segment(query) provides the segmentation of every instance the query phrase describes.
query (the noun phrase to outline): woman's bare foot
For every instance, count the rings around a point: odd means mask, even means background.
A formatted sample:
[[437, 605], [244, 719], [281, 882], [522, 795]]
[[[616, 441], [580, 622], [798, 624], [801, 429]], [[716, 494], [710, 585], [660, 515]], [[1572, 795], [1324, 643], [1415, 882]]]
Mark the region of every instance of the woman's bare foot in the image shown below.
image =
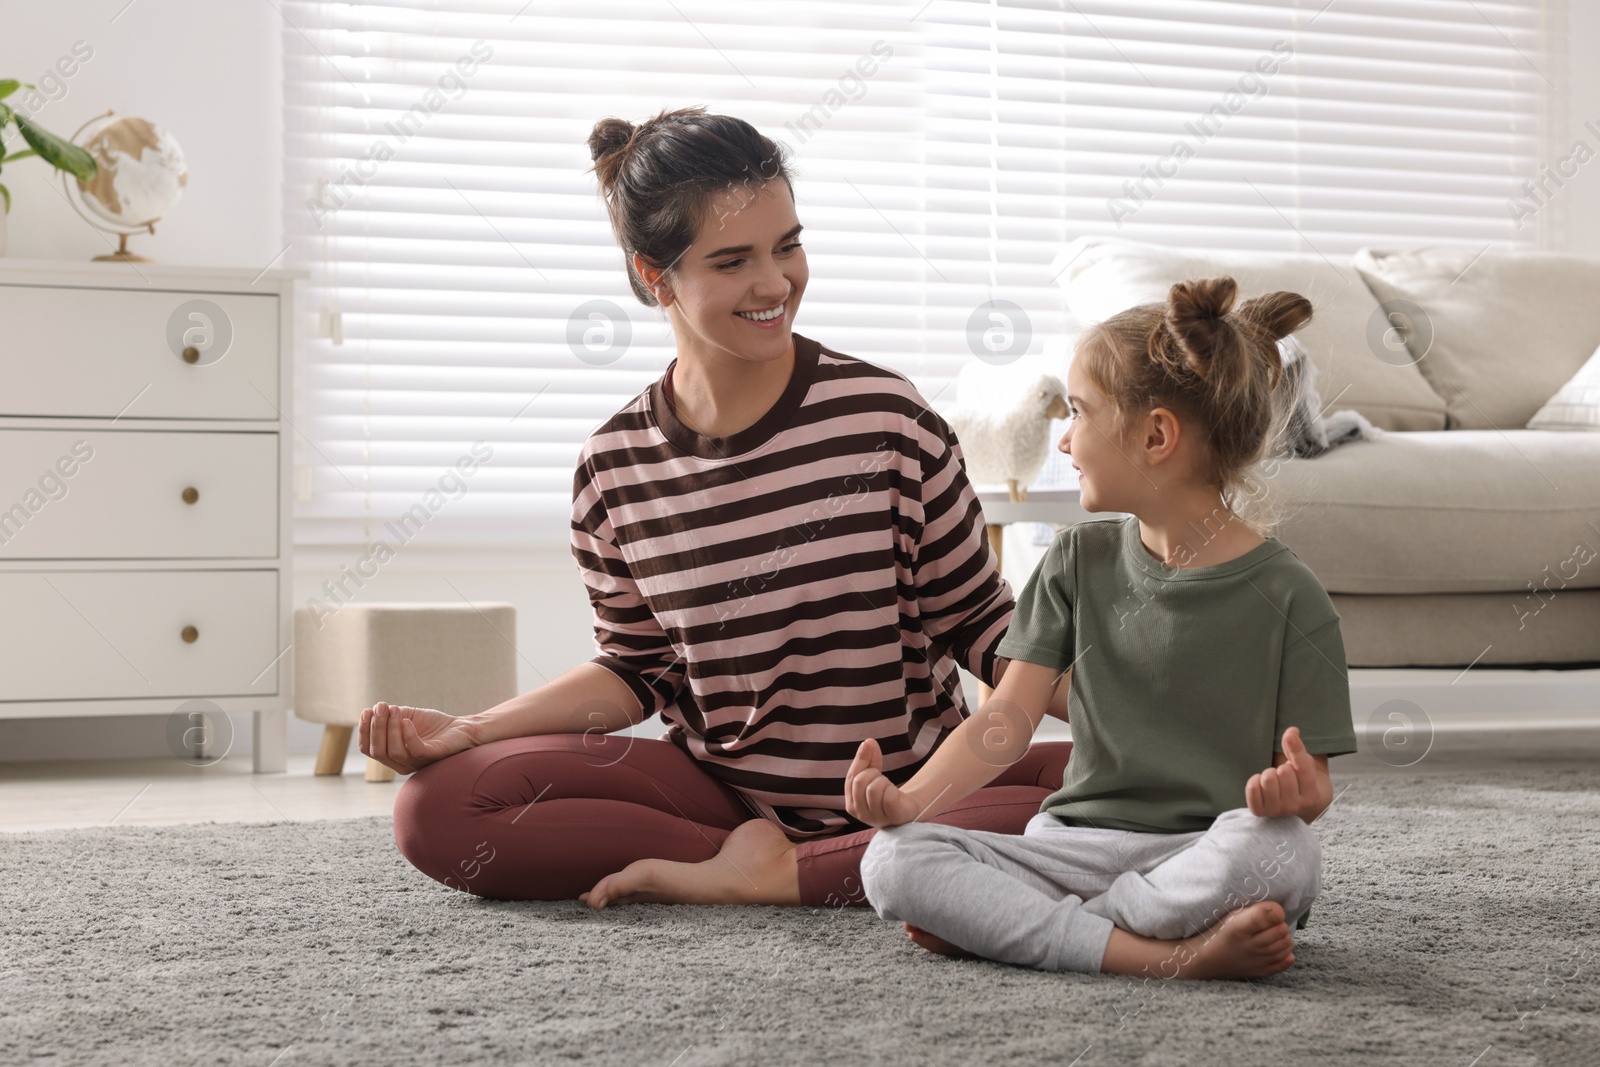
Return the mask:
[[1209, 979], [1263, 977], [1283, 971], [1294, 963], [1293, 940], [1281, 905], [1273, 901], [1260, 901], [1231, 911], [1207, 930], [1186, 939], [1164, 940], [1143, 937], [1115, 927], [1104, 952], [1101, 969], [1104, 973]]
[[753, 819], [734, 827], [716, 856], [696, 864], [652, 858], [635, 861], [619, 872], [607, 876], [577, 899], [598, 910], [610, 904], [645, 902], [693, 904], [777, 904], [798, 906], [800, 902], [795, 846], [776, 825], [764, 819]]
[[955, 958], [977, 958], [977, 954], [961, 948], [948, 941], [905, 921], [903, 925], [912, 941], [922, 947], [936, 953]]

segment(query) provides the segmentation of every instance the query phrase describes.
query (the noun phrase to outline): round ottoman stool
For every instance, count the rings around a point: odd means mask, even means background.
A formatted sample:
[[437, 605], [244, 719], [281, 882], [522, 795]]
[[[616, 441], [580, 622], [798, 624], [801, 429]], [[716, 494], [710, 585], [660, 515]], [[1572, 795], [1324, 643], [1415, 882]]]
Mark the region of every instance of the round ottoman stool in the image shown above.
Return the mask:
[[[352, 734], [364, 709], [378, 702], [432, 708], [454, 715], [475, 714], [517, 695], [515, 608], [511, 603], [459, 603], [391, 602], [342, 605], [335, 613], [320, 617], [304, 606], [295, 611], [294, 714], [303, 720], [326, 724], [314, 774], [341, 775]], [[393, 781], [395, 771], [369, 758], [365, 776], [368, 781]]]

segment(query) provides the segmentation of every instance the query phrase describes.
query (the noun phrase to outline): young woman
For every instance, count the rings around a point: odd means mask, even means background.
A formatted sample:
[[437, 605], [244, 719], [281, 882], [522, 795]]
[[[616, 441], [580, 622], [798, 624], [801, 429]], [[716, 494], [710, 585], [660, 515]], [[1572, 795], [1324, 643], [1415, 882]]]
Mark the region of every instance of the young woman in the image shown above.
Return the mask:
[[[406, 858], [435, 880], [495, 899], [581, 899], [594, 908], [634, 901], [864, 906], [858, 860], [876, 830], [845, 811], [844, 776], [861, 741], [874, 740], [889, 779], [907, 782], [967, 716], [957, 665], [995, 685], [1008, 663], [994, 652], [1015, 610], [1011, 590], [998, 572], [955, 434], [903, 375], [792, 332], [809, 277], [788, 165], [780, 148], [744, 121], [691, 108], [665, 112], [639, 127], [611, 118], [596, 124], [588, 144], [633, 291], [643, 304], [665, 308], [678, 351], [664, 375], [589, 435], [576, 469], [570, 542], [593, 605], [597, 656], [544, 686], [466, 718], [382, 703], [361, 713], [361, 751], [411, 776], [395, 804], [395, 841]], [[1062, 779], [1070, 743], [1040, 743], [937, 818], [950, 826], [1017, 834]], [[608, 737], [659, 712], [670, 728], [662, 740]]]

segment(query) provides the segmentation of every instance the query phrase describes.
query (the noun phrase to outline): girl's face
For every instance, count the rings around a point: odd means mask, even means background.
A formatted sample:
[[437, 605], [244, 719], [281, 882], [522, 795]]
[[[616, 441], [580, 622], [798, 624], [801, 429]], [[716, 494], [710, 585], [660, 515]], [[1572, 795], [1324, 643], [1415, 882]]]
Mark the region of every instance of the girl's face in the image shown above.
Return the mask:
[[1080, 506], [1091, 512], [1106, 511], [1131, 512], [1130, 480], [1141, 476], [1121, 440], [1114, 437], [1114, 408], [1110, 401], [1080, 370], [1075, 361], [1068, 366], [1068, 403], [1071, 410], [1068, 426], [1057, 447], [1070, 456], [1080, 475]]
[[[760, 362], [784, 359], [792, 349], [792, 325], [809, 277], [807, 258], [798, 238], [801, 229], [786, 181], [775, 179], [756, 186], [736, 187], [713, 196], [692, 246], [678, 259], [675, 273], [666, 284], [670, 292], [657, 287], [658, 298], [667, 306], [680, 346], [686, 345], [710, 360], [737, 358]], [[755, 321], [751, 314], [774, 315], [765, 321]]]

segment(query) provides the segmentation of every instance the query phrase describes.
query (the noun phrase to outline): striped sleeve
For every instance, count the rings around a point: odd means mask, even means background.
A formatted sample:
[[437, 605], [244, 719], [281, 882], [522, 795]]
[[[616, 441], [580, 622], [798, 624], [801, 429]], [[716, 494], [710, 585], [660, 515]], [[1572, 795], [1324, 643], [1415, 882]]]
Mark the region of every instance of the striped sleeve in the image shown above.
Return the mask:
[[637, 695], [644, 718], [655, 715], [676, 699], [686, 680], [686, 666], [640, 591], [621, 552], [603, 501], [593, 481], [590, 465], [580, 461], [576, 472], [571, 527], [571, 545], [594, 612], [595, 662], [616, 674]]
[[912, 567], [925, 631], [936, 651], [949, 650], [957, 662], [986, 684], [996, 685], [997, 647], [1007, 630], [1015, 607], [1012, 591], [998, 569], [998, 562], [990, 546], [981, 506], [967, 476], [961, 447], [954, 430], [930, 407], [918, 421], [923, 431], [921, 495], [923, 522]]

